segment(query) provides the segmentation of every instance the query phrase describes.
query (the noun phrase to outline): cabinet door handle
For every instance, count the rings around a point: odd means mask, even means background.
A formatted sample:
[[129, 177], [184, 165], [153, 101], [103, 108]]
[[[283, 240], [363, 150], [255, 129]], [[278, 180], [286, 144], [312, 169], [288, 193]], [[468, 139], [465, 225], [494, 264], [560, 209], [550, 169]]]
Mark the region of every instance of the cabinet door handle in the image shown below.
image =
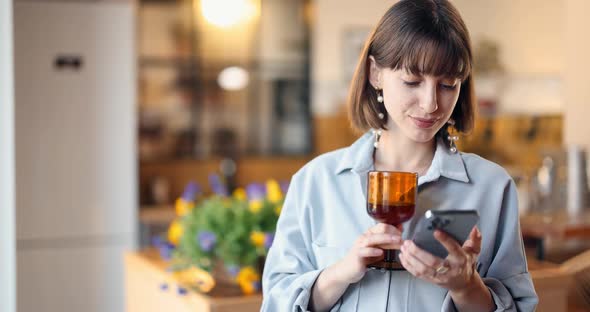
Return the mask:
[[54, 63], [54, 67], [59, 70], [65, 70], [69, 69], [76, 70], [76, 71], [81, 69], [83, 65], [83, 60], [82, 56], [78, 55], [59, 55], [55, 58]]

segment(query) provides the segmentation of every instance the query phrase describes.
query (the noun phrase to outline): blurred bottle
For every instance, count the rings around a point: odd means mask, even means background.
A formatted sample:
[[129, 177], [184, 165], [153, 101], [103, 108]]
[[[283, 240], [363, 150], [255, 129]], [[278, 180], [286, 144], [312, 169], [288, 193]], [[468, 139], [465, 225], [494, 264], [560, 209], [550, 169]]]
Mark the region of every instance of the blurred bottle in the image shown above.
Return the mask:
[[574, 145], [570, 145], [564, 149], [545, 152], [542, 165], [537, 171], [535, 176], [533, 185], [536, 191], [537, 203], [536, 208], [542, 211], [549, 212], [557, 210], [566, 210], [570, 216], [578, 216], [590, 203], [586, 162], [586, 153], [580, 146]]
[[561, 153], [551, 153], [545, 155], [542, 162], [542, 166], [539, 168], [535, 177], [537, 194], [538, 196], [538, 209], [547, 212], [548, 212], [565, 207], [565, 197], [563, 196], [562, 187], [565, 185], [560, 178], [559, 171], [562, 161]]
[[579, 216], [588, 204], [588, 186], [586, 166], [586, 152], [582, 147], [575, 145], [570, 145], [567, 149], [567, 209], [569, 216]]
[[519, 215], [523, 215], [528, 213], [531, 208], [533, 204], [533, 195], [532, 184], [529, 177], [524, 174], [513, 175], [513, 177], [517, 187], [517, 191], [519, 207]]
[[158, 205], [170, 204], [170, 184], [167, 178], [159, 176], [156, 176], [151, 180], [150, 187], [152, 203]]

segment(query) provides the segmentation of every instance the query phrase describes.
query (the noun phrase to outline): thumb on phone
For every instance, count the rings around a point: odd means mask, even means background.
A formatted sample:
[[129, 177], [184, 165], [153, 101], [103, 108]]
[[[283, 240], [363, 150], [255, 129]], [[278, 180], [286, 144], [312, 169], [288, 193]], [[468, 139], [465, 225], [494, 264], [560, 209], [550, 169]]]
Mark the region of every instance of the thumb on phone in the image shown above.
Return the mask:
[[473, 253], [479, 254], [481, 250], [481, 244], [482, 238], [481, 233], [477, 227], [478, 226], [474, 226], [471, 231], [467, 240], [463, 243], [463, 248]]

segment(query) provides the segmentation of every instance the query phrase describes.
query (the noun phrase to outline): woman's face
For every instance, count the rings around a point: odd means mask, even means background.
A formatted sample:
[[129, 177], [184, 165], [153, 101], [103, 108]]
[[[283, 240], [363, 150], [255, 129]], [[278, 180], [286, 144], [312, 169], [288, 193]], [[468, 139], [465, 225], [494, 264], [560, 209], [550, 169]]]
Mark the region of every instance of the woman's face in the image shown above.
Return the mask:
[[449, 119], [458, 100], [462, 80], [456, 78], [442, 77], [436, 77], [428, 75], [416, 75], [403, 70], [394, 70], [387, 68], [379, 69], [371, 65], [371, 84], [383, 90], [384, 103], [388, 116], [387, 129], [391, 130], [398, 129], [403, 135], [416, 142], [426, 143], [430, 141]]

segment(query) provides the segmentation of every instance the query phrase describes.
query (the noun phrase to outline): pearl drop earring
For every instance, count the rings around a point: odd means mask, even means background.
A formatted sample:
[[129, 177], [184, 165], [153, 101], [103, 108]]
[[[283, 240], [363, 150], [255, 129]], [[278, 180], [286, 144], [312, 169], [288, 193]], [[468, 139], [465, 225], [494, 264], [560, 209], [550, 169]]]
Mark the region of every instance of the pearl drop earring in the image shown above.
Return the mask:
[[460, 140], [458, 139], [460, 138], [456, 135], [451, 134], [450, 129], [455, 126], [455, 122], [453, 119], [449, 119], [447, 122], [449, 126], [447, 129], [447, 133], [448, 133], [447, 139], [449, 140], [450, 145], [449, 149], [451, 153], [457, 153], [456, 141]]
[[[382, 89], [378, 88], [376, 89], [377, 97], [377, 102], [381, 104], [383, 104], [384, 100], [383, 96]], [[384, 114], [380, 112], [378, 115], [377, 115], [379, 119], [383, 120], [385, 116]]]
[[384, 101], [382, 90], [383, 89], [379, 89], [375, 90], [377, 91], [377, 100], [379, 103], [383, 103]]
[[374, 136], [374, 142], [373, 147], [377, 149], [378, 148], [378, 144], [380, 137], [382, 133], [382, 130], [377, 130], [373, 129], [372, 132]]

